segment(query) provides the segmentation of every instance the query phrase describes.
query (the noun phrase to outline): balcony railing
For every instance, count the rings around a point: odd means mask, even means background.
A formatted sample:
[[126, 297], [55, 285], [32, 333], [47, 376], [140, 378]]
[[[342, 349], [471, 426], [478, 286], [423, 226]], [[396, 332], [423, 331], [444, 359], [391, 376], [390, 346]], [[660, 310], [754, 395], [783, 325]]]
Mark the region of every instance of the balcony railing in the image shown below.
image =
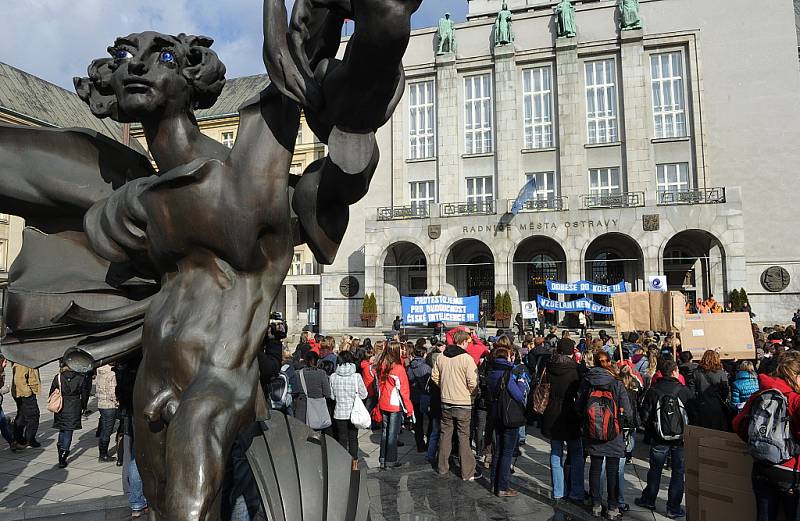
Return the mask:
[[657, 200], [659, 205], [674, 205], [715, 204], [726, 203], [726, 195], [724, 187], [714, 187], [712, 188], [705, 188], [674, 192], [675, 191], [661, 191], [657, 192]]
[[[554, 198], [530, 200], [522, 204], [521, 212], [531, 212], [554, 211], [564, 211], [568, 210], [568, 197], [552, 197]], [[515, 201], [509, 199], [508, 209], [509, 213]]]
[[318, 275], [320, 275], [322, 271], [320, 268], [320, 264], [315, 261], [314, 262], [298, 263], [293, 263], [287, 275], [288, 276]]
[[587, 209], [600, 208], [622, 208], [645, 207], [645, 196], [644, 192], [623, 192], [625, 193], [607, 195], [593, 194], [582, 196], [583, 204], [583, 208]]
[[448, 217], [474, 215], [488, 215], [496, 213], [496, 205], [494, 200], [486, 200], [488, 201], [448, 203], [444, 203], [440, 205], [441, 217]]
[[411, 205], [407, 206], [382, 207], [377, 209], [377, 221], [386, 221], [408, 219], [418, 219], [427, 218], [429, 215], [428, 205]]

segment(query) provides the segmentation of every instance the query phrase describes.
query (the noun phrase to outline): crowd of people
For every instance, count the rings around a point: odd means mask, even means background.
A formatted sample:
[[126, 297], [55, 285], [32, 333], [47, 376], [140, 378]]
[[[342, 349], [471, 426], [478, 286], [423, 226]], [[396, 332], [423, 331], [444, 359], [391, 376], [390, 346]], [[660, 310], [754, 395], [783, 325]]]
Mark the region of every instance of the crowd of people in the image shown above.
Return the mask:
[[[760, 328], [752, 326], [757, 356], [752, 360], [721, 360], [717, 350], [708, 350], [697, 360], [681, 347], [679, 335], [649, 331], [626, 333], [618, 340], [604, 331], [579, 335], [553, 326], [544, 331], [503, 332], [486, 338], [464, 325], [427, 338], [409, 339], [399, 331], [376, 342], [347, 335], [339, 339], [304, 332], [294, 350], [284, 344], [285, 330], [272, 326], [258, 359], [264, 393], [273, 408], [295, 417], [310, 428], [333, 436], [351, 455], [353, 471], [359, 469], [359, 429], [380, 431], [379, 467], [387, 472], [401, 465], [398, 455], [401, 429], [413, 431], [415, 447], [441, 476], [454, 472], [464, 481], [486, 480], [494, 494], [505, 499], [519, 495], [510, 482], [516, 460], [526, 449], [527, 430], [537, 428], [550, 444], [549, 456], [552, 500], [583, 505], [596, 517], [620, 519], [632, 503], [655, 511], [664, 467], [671, 469], [665, 513], [670, 518], [684, 517], [684, 436], [688, 425], [735, 432], [748, 443], [754, 456], [753, 487], [758, 509], [758, 521], [772, 521], [782, 509], [789, 519], [798, 519], [800, 432], [800, 353], [796, 326]], [[131, 409], [136, 364], [127, 362], [104, 366], [89, 374], [81, 374], [62, 364], [50, 387], [48, 408], [54, 412], [53, 428], [58, 430], [58, 467], [67, 467], [73, 433], [86, 421], [89, 393], [94, 381], [98, 410], [98, 461], [122, 465], [134, 518], [145, 514], [147, 506], [132, 451]], [[18, 410], [12, 423], [0, 410], [0, 432], [13, 452], [41, 447], [37, 439], [41, 385], [38, 370], [12, 363], [10, 386], [1, 381], [2, 394], [11, 393]], [[638, 497], [625, 497], [625, 466], [631, 464], [636, 444], [649, 445], [649, 467], [646, 486]], [[112, 457], [111, 442], [116, 431], [116, 457]]]

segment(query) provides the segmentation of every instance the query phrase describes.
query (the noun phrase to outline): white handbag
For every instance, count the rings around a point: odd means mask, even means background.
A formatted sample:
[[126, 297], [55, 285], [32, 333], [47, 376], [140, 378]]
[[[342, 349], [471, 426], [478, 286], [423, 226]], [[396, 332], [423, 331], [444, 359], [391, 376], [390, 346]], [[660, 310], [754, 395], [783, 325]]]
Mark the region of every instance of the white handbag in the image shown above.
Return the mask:
[[372, 423], [372, 419], [370, 414], [360, 397], [356, 393], [350, 417], [350, 421], [357, 429], [369, 429]]

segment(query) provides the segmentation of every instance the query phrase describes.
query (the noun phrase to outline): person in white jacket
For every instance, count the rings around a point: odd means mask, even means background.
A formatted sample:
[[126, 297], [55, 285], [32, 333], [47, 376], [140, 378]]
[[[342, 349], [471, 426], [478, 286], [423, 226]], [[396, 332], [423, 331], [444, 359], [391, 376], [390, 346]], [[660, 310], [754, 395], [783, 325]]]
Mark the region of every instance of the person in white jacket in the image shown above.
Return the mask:
[[348, 449], [353, 459], [353, 469], [358, 470], [358, 429], [350, 420], [355, 399], [365, 400], [368, 394], [362, 378], [357, 369], [355, 358], [351, 352], [346, 351], [339, 354], [339, 363], [334, 373], [330, 378], [330, 384], [332, 397], [335, 402], [334, 416], [336, 437], [342, 446]]

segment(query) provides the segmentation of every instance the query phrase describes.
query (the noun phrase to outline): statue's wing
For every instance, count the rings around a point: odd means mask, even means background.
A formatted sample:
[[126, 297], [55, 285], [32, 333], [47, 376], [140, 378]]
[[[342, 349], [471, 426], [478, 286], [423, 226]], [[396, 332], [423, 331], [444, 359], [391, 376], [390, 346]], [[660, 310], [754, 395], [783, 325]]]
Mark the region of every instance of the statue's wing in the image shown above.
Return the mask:
[[158, 286], [131, 263], [111, 263], [93, 253], [83, 228], [83, 217], [89, 207], [103, 199], [130, 180], [155, 174], [147, 158], [131, 149], [96, 132], [80, 129], [48, 129], [0, 125], [0, 210], [25, 218], [28, 226], [23, 233], [22, 250], [10, 269], [6, 311], [7, 336], [2, 341], [2, 353], [10, 359], [35, 368], [59, 358], [78, 347], [101, 356], [96, 361], [107, 360], [137, 347], [140, 342], [141, 321], [147, 298], [158, 290]]

